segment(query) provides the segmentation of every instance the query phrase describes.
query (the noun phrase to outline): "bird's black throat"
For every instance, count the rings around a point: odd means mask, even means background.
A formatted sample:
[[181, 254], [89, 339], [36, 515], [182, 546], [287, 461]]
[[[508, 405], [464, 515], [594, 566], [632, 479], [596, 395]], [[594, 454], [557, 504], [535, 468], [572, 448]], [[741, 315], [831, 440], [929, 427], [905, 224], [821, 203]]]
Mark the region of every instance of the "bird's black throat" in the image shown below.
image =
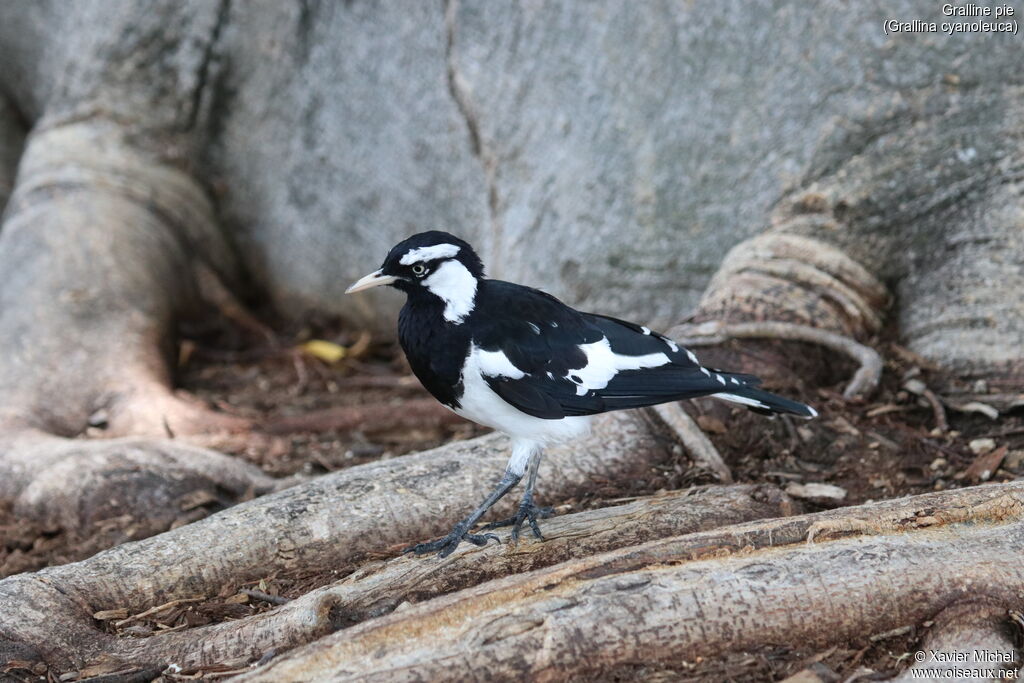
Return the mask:
[[408, 300], [400, 312], [398, 324], [399, 341], [414, 373], [426, 389], [440, 402], [452, 408], [460, 407], [459, 400], [463, 394], [462, 369], [469, 352], [471, 341], [468, 325], [451, 323], [444, 318], [445, 303], [438, 297], [423, 290], [415, 291], [407, 290]]

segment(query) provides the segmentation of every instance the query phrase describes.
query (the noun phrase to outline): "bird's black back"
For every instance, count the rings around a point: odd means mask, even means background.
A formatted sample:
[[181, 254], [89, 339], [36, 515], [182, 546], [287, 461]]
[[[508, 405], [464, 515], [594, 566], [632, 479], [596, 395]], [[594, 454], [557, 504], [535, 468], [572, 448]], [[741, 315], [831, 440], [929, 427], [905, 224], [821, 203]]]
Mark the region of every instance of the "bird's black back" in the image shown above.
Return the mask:
[[[458, 407], [462, 392], [461, 371], [472, 344], [486, 351], [501, 351], [515, 367], [527, 374], [524, 378], [484, 377], [501, 397], [525, 413], [554, 420], [569, 415], [583, 415], [662, 402], [669, 395], [702, 395], [721, 388], [699, 372], [699, 367], [681, 351], [673, 352], [666, 339], [633, 324], [603, 316], [578, 312], [547, 293], [527, 287], [498, 280], [480, 279], [473, 310], [461, 325], [443, 321], [441, 303], [433, 297], [412, 295], [402, 311], [399, 324], [399, 338], [415, 374], [437, 399], [449, 406]], [[586, 367], [588, 360], [580, 346], [597, 342], [607, 339], [614, 353], [629, 356], [665, 353], [672, 362], [657, 374], [649, 370], [622, 371], [605, 387], [580, 395], [573, 370]]]
[[[643, 406], [721, 391], [723, 386], [702, 372], [696, 361], [664, 337], [635, 324], [605, 316], [577, 311], [544, 292], [512, 283], [489, 280], [478, 297], [480, 316], [474, 311], [473, 343], [485, 350], [503, 352], [515, 366], [528, 374], [520, 379], [500, 377], [486, 378], [492, 389], [507, 401], [528, 414], [549, 419]], [[664, 353], [666, 362], [659, 367], [620, 371], [604, 386], [580, 393], [580, 376], [572, 371], [587, 366], [587, 357], [579, 346], [599, 342], [606, 338], [612, 352], [619, 356], [633, 357]]]

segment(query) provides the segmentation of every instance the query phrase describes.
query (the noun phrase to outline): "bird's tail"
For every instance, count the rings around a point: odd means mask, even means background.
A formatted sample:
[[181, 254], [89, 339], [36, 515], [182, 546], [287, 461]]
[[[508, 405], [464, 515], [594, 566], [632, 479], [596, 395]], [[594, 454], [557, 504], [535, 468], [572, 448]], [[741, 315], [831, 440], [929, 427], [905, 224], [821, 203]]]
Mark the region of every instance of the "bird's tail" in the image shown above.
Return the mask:
[[[715, 393], [713, 397], [747, 406], [752, 411], [764, 414], [792, 414], [808, 419], [816, 417], [818, 414], [814, 407], [776, 395], [747, 384], [737, 386], [730, 386], [730, 391]], [[745, 379], [750, 376], [735, 375]], [[723, 373], [727, 379], [730, 375]]]

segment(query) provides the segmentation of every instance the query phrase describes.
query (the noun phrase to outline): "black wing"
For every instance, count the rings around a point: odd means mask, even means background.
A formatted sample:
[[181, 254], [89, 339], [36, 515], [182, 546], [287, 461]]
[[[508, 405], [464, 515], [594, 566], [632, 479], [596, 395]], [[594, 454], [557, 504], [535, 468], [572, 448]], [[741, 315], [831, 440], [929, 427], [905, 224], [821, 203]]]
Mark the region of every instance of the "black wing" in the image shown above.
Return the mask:
[[726, 391], [730, 383], [734, 387], [753, 384], [749, 376], [714, 373], [701, 367], [691, 353], [644, 327], [605, 316], [578, 312], [543, 292], [505, 282], [485, 280], [478, 295], [479, 309], [488, 313], [474, 321], [474, 344], [485, 351], [500, 352], [524, 376], [510, 377], [507, 372], [484, 372], [484, 379], [501, 398], [523, 412], [536, 417], [554, 419], [643, 406]]

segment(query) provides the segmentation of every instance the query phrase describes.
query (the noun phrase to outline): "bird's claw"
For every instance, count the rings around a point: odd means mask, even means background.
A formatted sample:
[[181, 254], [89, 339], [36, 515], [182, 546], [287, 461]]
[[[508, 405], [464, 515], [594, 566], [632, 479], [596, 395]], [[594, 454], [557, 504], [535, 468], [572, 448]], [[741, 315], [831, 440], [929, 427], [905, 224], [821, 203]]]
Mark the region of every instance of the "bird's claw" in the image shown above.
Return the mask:
[[533, 535], [541, 541], [545, 540], [539, 528], [538, 519], [545, 519], [554, 515], [554, 510], [550, 507], [539, 507], [530, 502], [520, 504], [515, 515], [509, 518], [489, 523], [482, 528], [486, 530], [512, 525], [511, 538], [513, 542], [517, 542], [524, 522], [528, 522]]
[[481, 547], [486, 545], [489, 540], [494, 540], [500, 543], [500, 539], [494, 534], [487, 533], [483, 534], [471, 534], [461, 529], [457, 528], [444, 537], [433, 541], [416, 544], [404, 549], [402, 554], [411, 553], [418, 555], [434, 552], [438, 552], [438, 557], [445, 558], [453, 552], [463, 540]]

